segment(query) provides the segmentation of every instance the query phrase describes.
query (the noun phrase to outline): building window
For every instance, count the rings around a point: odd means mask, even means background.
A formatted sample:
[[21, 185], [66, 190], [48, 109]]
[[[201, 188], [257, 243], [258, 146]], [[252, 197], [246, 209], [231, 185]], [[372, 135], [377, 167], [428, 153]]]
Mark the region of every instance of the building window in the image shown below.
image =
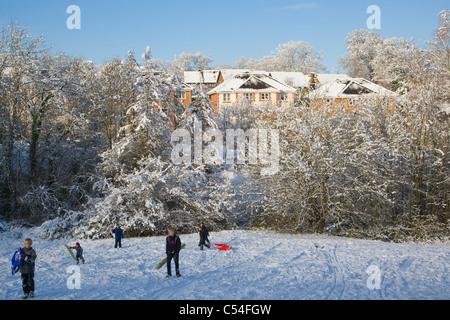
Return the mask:
[[262, 93], [260, 94], [261, 100], [262, 101], [268, 101], [269, 99], [269, 93]]
[[286, 93], [281, 93], [280, 96], [280, 100], [283, 101], [287, 101], [288, 99], [288, 97]]
[[224, 94], [223, 95], [223, 101], [226, 102], [231, 102], [231, 95], [232, 94], [226, 93]]
[[181, 91], [181, 95], [180, 99], [184, 99], [182, 100], [186, 99], [186, 92], [185, 91]]
[[245, 93], [245, 98], [248, 100], [253, 101], [254, 99], [254, 94], [252, 93]]
[[349, 104], [350, 106], [354, 106], [358, 105], [358, 100], [356, 99], [349, 99]]

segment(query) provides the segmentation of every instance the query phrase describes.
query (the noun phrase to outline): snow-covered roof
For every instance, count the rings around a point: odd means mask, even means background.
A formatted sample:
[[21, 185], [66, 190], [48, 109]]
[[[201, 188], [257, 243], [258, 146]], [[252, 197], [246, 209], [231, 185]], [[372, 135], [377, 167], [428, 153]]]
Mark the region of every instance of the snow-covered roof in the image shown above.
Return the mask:
[[324, 85], [310, 93], [309, 96], [311, 99], [318, 98], [352, 98], [366, 96], [366, 97], [375, 96], [379, 96], [392, 97], [397, 96], [397, 94], [365, 79], [361, 78], [351, 78], [347, 79], [338, 79], [334, 81]]
[[247, 93], [256, 92], [294, 92], [297, 90], [295, 88], [288, 85], [271, 77], [265, 73], [245, 72], [235, 74], [234, 76], [212, 90], [207, 93], [209, 94], [220, 93], [243, 92], [241, 93], [249, 92]]
[[[279, 81], [291, 86], [295, 88], [305, 88], [309, 87], [309, 82], [311, 78], [311, 74], [305, 74], [301, 72], [290, 72], [270, 71], [272, 72], [264, 71], [253, 71], [245, 69], [223, 69], [221, 70], [224, 81], [229, 80], [237, 74], [249, 72], [250, 73], [255, 73], [264, 74], [269, 76]], [[315, 73], [315, 78], [319, 81], [321, 85], [327, 84], [334, 81], [338, 79], [351, 79], [351, 77], [345, 74], [319, 74]]]
[[221, 71], [219, 70], [206, 70], [202, 71], [185, 71], [184, 74], [184, 82], [188, 84], [198, 84], [202, 83], [203, 84], [216, 84], [218, 81]]
[[250, 73], [257, 74], [262, 74], [269, 75], [270, 77], [270, 72], [268, 72], [263, 70], [259, 70], [239, 69], [221, 69], [222, 74], [224, 81], [226, 81], [232, 78], [238, 74]]
[[308, 84], [309, 78], [302, 73], [300, 72], [270, 72], [269, 75], [275, 79], [291, 86], [297, 88], [303, 88], [308, 87]]
[[282, 82], [296, 88], [307, 87], [309, 78], [304, 75], [303, 73], [299, 72], [279, 72], [257, 71], [245, 69], [224, 69], [221, 70], [224, 81], [229, 80], [237, 74], [248, 73], [260, 74], [264, 74], [273, 78], [278, 81]]
[[[352, 79], [351, 77], [345, 74], [324, 74], [318, 73], [320, 74], [315, 74], [316, 77], [320, 83], [320, 85], [325, 85], [329, 83], [333, 82], [340, 79]], [[307, 76], [309, 82], [310, 79], [310, 76]]]

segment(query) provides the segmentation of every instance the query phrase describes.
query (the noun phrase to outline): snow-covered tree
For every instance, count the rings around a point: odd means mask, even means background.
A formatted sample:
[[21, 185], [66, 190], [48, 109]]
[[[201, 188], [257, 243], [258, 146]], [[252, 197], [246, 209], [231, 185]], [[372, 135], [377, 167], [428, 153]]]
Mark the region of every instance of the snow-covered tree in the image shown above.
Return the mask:
[[177, 80], [163, 72], [155, 71], [151, 69], [146, 65], [135, 80], [136, 92], [136, 100], [125, 110], [125, 114], [127, 121], [122, 123], [117, 129], [118, 133], [116, 143], [113, 143], [110, 151], [106, 152], [103, 156], [104, 160], [103, 165], [108, 173], [107, 176], [113, 176], [123, 171], [127, 172], [132, 171], [140, 160], [151, 154], [155, 157], [162, 156], [164, 151], [167, 150], [170, 140], [171, 127], [179, 122], [181, 114], [184, 112], [184, 108], [178, 99], [181, 90]]
[[450, 71], [450, 10], [444, 10], [439, 13], [440, 21], [440, 25], [438, 29], [435, 33], [435, 39], [430, 43], [431, 49], [431, 53], [436, 65], [443, 71], [449, 73]]
[[208, 69], [210, 64], [211, 64], [212, 60], [211, 61], [211, 56], [206, 56], [201, 53], [202, 52], [198, 52], [194, 54], [191, 59], [194, 66], [196, 70], [204, 70]]
[[133, 103], [134, 104], [137, 98], [137, 91], [135, 83], [139, 70], [137, 65], [133, 59], [133, 56], [129, 56], [127, 61], [125, 62], [116, 58], [109, 62], [101, 66], [98, 76], [98, 83], [97, 88], [98, 92], [96, 96], [95, 103], [99, 112], [99, 118], [98, 120], [102, 127], [102, 131], [106, 138], [110, 149], [115, 141], [117, 141], [119, 134], [118, 129], [126, 123], [126, 113]]
[[13, 212], [17, 209], [19, 192], [18, 189], [19, 177], [23, 167], [23, 158], [21, 153], [23, 152], [18, 144], [22, 139], [26, 125], [27, 104], [30, 97], [29, 92], [35, 82], [37, 73], [36, 66], [39, 62], [41, 56], [46, 49], [44, 45], [44, 39], [31, 36], [27, 28], [14, 25], [0, 29], [0, 107], [0, 142], [3, 166], [2, 183], [2, 191], [5, 202], [2, 209], [9, 213]]
[[340, 58], [340, 63], [343, 68], [350, 76], [364, 78], [379, 83], [392, 90], [404, 89], [404, 83], [409, 74], [410, 70], [409, 60], [411, 56], [420, 54], [420, 50], [416, 48], [413, 40], [407, 40], [400, 38], [394, 38], [386, 39], [377, 33], [366, 30], [357, 30], [350, 33], [346, 39], [348, 55]]
[[291, 71], [302, 72], [306, 74], [313, 72], [321, 72], [325, 70], [325, 66], [320, 63], [324, 56], [324, 52], [316, 51], [313, 46], [303, 41], [294, 42], [292, 41], [278, 46], [275, 54], [273, 54], [277, 63], [277, 70], [284, 71]]
[[209, 98], [207, 94], [201, 90], [194, 90], [196, 97], [186, 109], [181, 120], [180, 127], [187, 129], [193, 134], [194, 132], [194, 126], [201, 125], [201, 129], [203, 132], [209, 129], [217, 129], [217, 124], [214, 118], [215, 111]]
[[[90, 162], [90, 170], [94, 169], [89, 159], [95, 159], [96, 151], [85, 143], [96, 139], [93, 127], [89, 125], [89, 93], [92, 76], [90, 64], [83, 60], [70, 58], [63, 54], [53, 56], [45, 46], [43, 38], [34, 38], [25, 28], [13, 25], [2, 30], [1, 45], [2, 69], [0, 81], [1, 89], [1, 145], [4, 168], [2, 176], [3, 180], [2, 197], [7, 200], [1, 203], [1, 209], [7, 212], [8, 217], [24, 218], [31, 222], [38, 222], [58, 214], [69, 207], [75, 208], [83, 202], [86, 194], [85, 183], [89, 179], [85, 165]], [[82, 179], [79, 171], [87, 174]]]
[[409, 59], [411, 71], [403, 84], [409, 89], [408, 93], [388, 108], [386, 103], [378, 99], [362, 100], [355, 105], [356, 109], [350, 112], [345, 105], [327, 104], [302, 104], [296, 108], [288, 108], [279, 111], [273, 126], [279, 129], [282, 154], [279, 174], [267, 177], [256, 177], [248, 183], [250, 187], [259, 185], [264, 197], [257, 201], [263, 212], [255, 218], [254, 226], [287, 231], [329, 232], [350, 235], [365, 236], [387, 240], [422, 239], [445, 236], [449, 229], [448, 200], [449, 180], [448, 182], [449, 119], [448, 115], [449, 83], [443, 72], [433, 66], [432, 55], [421, 54]]
[[385, 180], [376, 163], [386, 151], [385, 147], [377, 138], [376, 120], [372, 110], [362, 107], [355, 112], [346, 112], [344, 106], [325, 106], [318, 109], [303, 105], [296, 108], [291, 108], [279, 114], [275, 125], [280, 131], [282, 156], [280, 173], [270, 177], [261, 177], [259, 183], [266, 185], [267, 196], [263, 202], [265, 213], [257, 219], [258, 225], [269, 226], [285, 230], [324, 232], [328, 230], [340, 230], [357, 229], [370, 221], [371, 217], [379, 215], [382, 210], [375, 210], [374, 207], [387, 208], [390, 202], [384, 198]]
[[151, 50], [149, 46], [147, 46], [145, 51], [142, 55], [142, 60], [145, 60], [143, 61], [148, 62], [151, 58]]
[[325, 70], [325, 67], [319, 62], [324, 58], [324, 53], [316, 50], [313, 46], [303, 41], [296, 42], [292, 41], [284, 44], [280, 44], [272, 54], [261, 59], [260, 60], [248, 59], [243, 58], [235, 62], [234, 67], [238, 69], [245, 69], [271, 71], [304, 72], [302, 73], [321, 72]]
[[168, 68], [170, 73], [176, 75], [179, 79], [183, 79], [183, 71], [193, 71], [204, 70], [208, 69], [212, 61], [210, 56], [206, 56], [200, 52], [193, 54], [184, 52], [179, 55], [175, 55], [175, 57]]
[[348, 56], [342, 57], [340, 60], [342, 67], [347, 71], [350, 76], [364, 78], [369, 80], [373, 79], [374, 73], [372, 62], [378, 53], [377, 51], [384, 41], [383, 37], [377, 33], [366, 30], [357, 30], [350, 33], [345, 40], [347, 44]]

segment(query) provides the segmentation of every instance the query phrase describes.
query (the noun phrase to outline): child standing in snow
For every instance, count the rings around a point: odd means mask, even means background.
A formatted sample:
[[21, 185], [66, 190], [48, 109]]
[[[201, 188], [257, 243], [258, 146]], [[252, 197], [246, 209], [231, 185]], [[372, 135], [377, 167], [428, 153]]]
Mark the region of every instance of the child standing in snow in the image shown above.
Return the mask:
[[120, 249], [121, 247], [121, 240], [123, 236], [123, 231], [120, 227], [119, 224], [117, 224], [115, 229], [112, 230], [113, 233], [115, 238], [115, 247], [113, 248], [117, 248], [118, 245]]
[[34, 281], [35, 261], [37, 256], [35, 250], [31, 246], [33, 241], [29, 238], [27, 238], [24, 243], [23, 253], [21, 257], [23, 259], [22, 264], [20, 269], [22, 281], [22, 286], [24, 294], [22, 299], [26, 299], [29, 297], [33, 298], [35, 289], [34, 285]]
[[210, 248], [210, 243], [208, 237], [209, 233], [206, 227], [203, 223], [201, 223], [199, 228], [198, 231], [200, 238], [199, 247], [200, 245], [200, 250], [203, 250], [203, 246], [205, 246], [208, 248]]
[[75, 247], [70, 247], [70, 249], [75, 249], [76, 251], [76, 259], [78, 265], [79, 263], [80, 258], [82, 262], [84, 265], [85, 261], [83, 255], [83, 250], [79, 243], [77, 242]]
[[175, 265], [176, 275], [177, 277], [181, 277], [179, 270], [179, 253], [181, 249], [181, 241], [179, 237], [175, 233], [175, 229], [171, 228], [169, 230], [169, 234], [166, 239], [166, 243], [167, 265], [167, 276], [165, 277], [169, 278], [172, 276], [171, 269], [171, 261], [173, 258]]

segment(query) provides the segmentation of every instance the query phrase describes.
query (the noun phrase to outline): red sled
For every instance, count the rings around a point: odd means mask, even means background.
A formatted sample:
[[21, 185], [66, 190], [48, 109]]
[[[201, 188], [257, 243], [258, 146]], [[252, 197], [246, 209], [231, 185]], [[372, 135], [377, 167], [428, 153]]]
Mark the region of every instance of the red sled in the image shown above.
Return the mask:
[[232, 249], [232, 247], [225, 244], [216, 244], [214, 245], [219, 246], [218, 250], [223, 251], [227, 251]]

